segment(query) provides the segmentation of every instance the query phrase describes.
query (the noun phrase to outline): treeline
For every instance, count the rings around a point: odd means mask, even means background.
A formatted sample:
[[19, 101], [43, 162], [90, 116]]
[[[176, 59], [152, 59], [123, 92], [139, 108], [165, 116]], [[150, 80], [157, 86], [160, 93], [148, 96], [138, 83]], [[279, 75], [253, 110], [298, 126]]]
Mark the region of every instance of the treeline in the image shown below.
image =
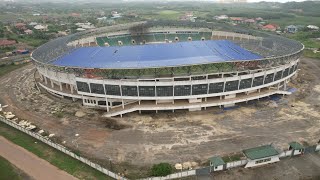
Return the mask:
[[[281, 7], [284, 10], [288, 12], [293, 12], [299, 15], [307, 16], [320, 17], [320, 2], [318, 1], [306, 1], [302, 2], [290, 2], [282, 4]], [[302, 10], [301, 12], [298, 10]]]
[[283, 13], [271, 12], [273, 13], [256, 12], [248, 12], [246, 13], [227, 13], [228, 16], [233, 17], [243, 17], [256, 18], [261, 17], [261, 18], [269, 20], [269, 19], [273, 19], [290, 18], [294, 18], [295, 16], [291, 14]]

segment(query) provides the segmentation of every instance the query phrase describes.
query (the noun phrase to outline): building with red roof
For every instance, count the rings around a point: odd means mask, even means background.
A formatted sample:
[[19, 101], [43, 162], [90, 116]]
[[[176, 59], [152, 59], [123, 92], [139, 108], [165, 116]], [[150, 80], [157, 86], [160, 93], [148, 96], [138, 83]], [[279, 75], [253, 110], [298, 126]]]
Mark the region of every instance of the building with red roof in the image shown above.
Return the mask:
[[16, 41], [14, 40], [0, 39], [0, 47], [5, 47], [12, 46], [16, 44]]
[[262, 27], [263, 30], [273, 31], [275, 31], [280, 27], [278, 25], [272, 24], [268, 24]]

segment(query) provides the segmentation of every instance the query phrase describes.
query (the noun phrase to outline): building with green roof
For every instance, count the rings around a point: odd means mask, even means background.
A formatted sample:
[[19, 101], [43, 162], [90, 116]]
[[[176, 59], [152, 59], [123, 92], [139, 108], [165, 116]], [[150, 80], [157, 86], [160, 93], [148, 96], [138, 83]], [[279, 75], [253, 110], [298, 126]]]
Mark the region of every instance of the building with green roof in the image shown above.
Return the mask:
[[279, 158], [279, 152], [271, 145], [265, 145], [257, 147], [248, 149], [247, 149], [243, 151], [244, 155], [247, 157], [248, 161], [247, 166], [246, 164], [245, 168], [258, 166], [261, 165], [267, 164], [280, 161]]
[[210, 160], [210, 172], [215, 171], [219, 171], [224, 169], [224, 165], [226, 164], [222, 158], [217, 156], [213, 157], [212, 157], [208, 160]]
[[290, 142], [289, 145], [289, 150], [292, 150], [292, 154], [291, 154], [292, 156], [297, 155], [299, 155], [303, 153], [304, 152], [304, 148], [300, 143], [293, 141], [294, 142]]

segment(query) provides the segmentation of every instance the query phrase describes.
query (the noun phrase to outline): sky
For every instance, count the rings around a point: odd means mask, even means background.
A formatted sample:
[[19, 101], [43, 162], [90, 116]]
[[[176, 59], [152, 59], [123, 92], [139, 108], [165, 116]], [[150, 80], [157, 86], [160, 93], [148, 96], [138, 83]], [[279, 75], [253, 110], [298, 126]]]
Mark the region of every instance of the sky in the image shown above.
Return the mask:
[[[220, 0], [121, 0], [124, 1], [153, 1], [157, 2], [155, 1], [168, 1], [166, 2], [171, 1], [200, 1], [215, 2]], [[246, 0], [249, 2], [258, 2], [262, 1], [271, 2], [280, 2], [282, 3], [290, 1], [293, 1], [300, 2], [305, 0]], [[42, 1], [47, 2], [49, 1], [54, 2], [55, 0], [28, 0], [31, 1], [36, 2], [40, 2]], [[24, 0], [0, 0], [0, 2], [3, 1], [12, 1], [21, 2], [21, 1], [23, 2]], [[116, 0], [99, 0], [104, 2], [113, 1], [113, 2]], [[66, 1], [68, 2], [68, 0], [56, 0], [57, 1], [61, 2]], [[73, 2], [76, 1], [82, 1], [82, 2], [85, 0], [72, 0]], [[320, 0], [316, 0], [314, 1], [318, 1]], [[98, 1], [96, 0], [95, 0], [93, 1]]]

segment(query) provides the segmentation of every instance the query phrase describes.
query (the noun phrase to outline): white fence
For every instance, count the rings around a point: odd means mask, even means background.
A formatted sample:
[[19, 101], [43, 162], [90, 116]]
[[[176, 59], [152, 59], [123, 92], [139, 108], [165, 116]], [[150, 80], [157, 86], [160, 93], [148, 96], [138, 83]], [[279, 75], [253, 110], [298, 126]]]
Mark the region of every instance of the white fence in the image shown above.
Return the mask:
[[279, 158], [282, 158], [287, 157], [292, 155], [292, 150], [287, 150], [289, 151], [283, 151], [280, 155], [279, 153]]
[[33, 137], [62, 152], [84, 163], [101, 172], [115, 179], [128, 180], [125, 178], [120, 176], [115, 173], [108, 170], [104, 168], [98, 164], [94, 163], [87, 159], [77, 155], [74, 153], [66, 149], [67, 148], [59, 144], [57, 144], [53, 142], [49, 139], [42, 136], [38, 134], [25, 129], [14, 122], [6, 119], [0, 115], [0, 121], [5, 123]]
[[226, 169], [237, 167], [246, 165], [248, 161], [246, 160], [241, 160], [237, 161], [229, 162], [226, 164]]
[[196, 170], [191, 170], [187, 171], [183, 171], [178, 173], [171, 174], [163, 177], [151, 177], [143, 179], [140, 180], [160, 180], [175, 179], [185, 177], [191, 176], [195, 176], [196, 174]]

